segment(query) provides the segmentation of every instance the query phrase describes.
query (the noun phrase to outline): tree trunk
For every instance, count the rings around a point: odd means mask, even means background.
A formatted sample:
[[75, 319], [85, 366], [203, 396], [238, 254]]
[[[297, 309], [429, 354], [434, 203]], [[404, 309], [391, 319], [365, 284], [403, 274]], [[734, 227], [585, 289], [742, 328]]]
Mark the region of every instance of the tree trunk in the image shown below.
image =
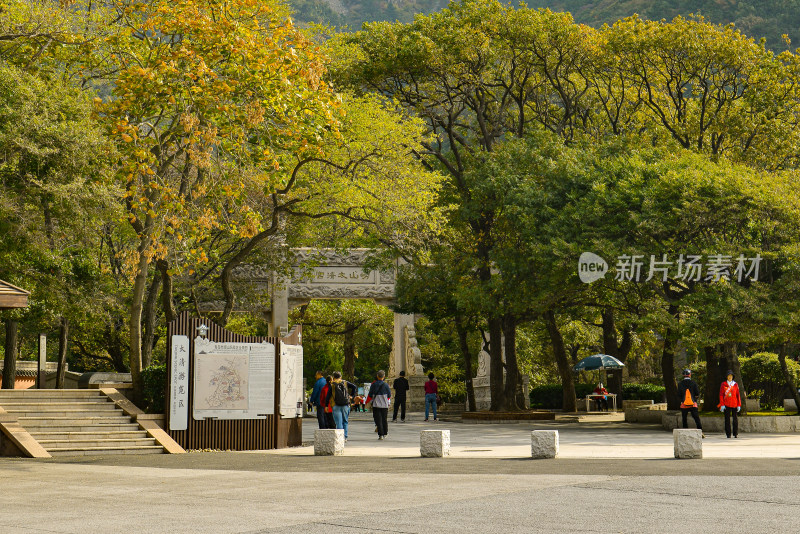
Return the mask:
[[724, 350], [726, 358], [731, 365], [731, 370], [733, 371], [735, 378], [739, 385], [739, 389], [741, 400], [741, 408], [740, 415], [746, 415], [747, 411], [746, 403], [747, 397], [746, 389], [742, 381], [740, 364], [735, 342], [729, 342], [724, 343]]
[[177, 318], [177, 313], [174, 305], [173, 294], [173, 288], [172, 277], [169, 272], [169, 266], [167, 260], [161, 259], [155, 262], [160, 274], [160, 278], [163, 286], [162, 291], [162, 308], [165, 316], [165, 320], [167, 324], [173, 321]]
[[795, 400], [797, 413], [800, 415], [800, 394], [798, 391], [792, 375], [789, 370], [786, 361], [787, 344], [782, 344], [778, 354], [780, 364], [786, 383], [790, 390], [793, 399]]
[[[633, 337], [631, 328], [626, 328], [623, 332], [621, 343], [618, 343], [618, 338], [613, 308], [605, 308], [602, 312], [602, 321], [603, 349], [605, 353], [612, 356], [625, 363], [632, 346]], [[618, 400], [623, 400], [622, 394], [623, 374], [623, 369], [618, 370], [611, 370], [607, 372], [607, 388], [610, 393], [614, 393], [618, 395]]]
[[354, 370], [356, 356], [355, 333], [358, 325], [351, 323], [346, 323], [344, 330], [344, 341], [343, 345], [344, 353], [344, 358], [343, 375], [348, 380], [353, 381], [355, 377]]
[[516, 320], [512, 315], [507, 315], [503, 321], [504, 348], [505, 356], [505, 365], [506, 373], [504, 390], [505, 402], [505, 409], [509, 411], [517, 411], [524, 408], [524, 400], [521, 399], [522, 395], [522, 388], [516, 352]]
[[59, 346], [58, 353], [58, 361], [56, 381], [56, 389], [64, 389], [65, 385], [66, 362], [68, 350], [69, 332], [69, 322], [63, 315], [60, 319]]
[[[670, 410], [679, 410], [679, 403], [674, 365], [675, 351], [675, 341], [673, 338], [675, 334], [671, 328], [667, 328], [664, 338], [664, 344], [662, 353], [661, 364], [662, 375], [665, 388], [665, 393], [667, 401], [667, 408]], [[678, 307], [674, 304], [670, 304], [668, 310], [671, 316], [677, 318], [678, 314]]]
[[2, 382], [0, 386], [3, 389], [14, 389], [16, 376], [16, 358], [18, 349], [17, 344], [17, 322], [12, 320], [7, 320], [5, 329], [6, 333], [5, 346], [4, 365], [2, 377]]
[[[617, 336], [614, 313], [611, 308], [604, 308], [602, 312], [602, 329], [603, 347], [604, 353], [619, 359], [618, 343]], [[606, 387], [609, 392], [614, 394], [621, 395], [622, 372], [621, 371], [607, 371], [607, 378], [608, 376]]]
[[106, 347], [112, 361], [115, 371], [121, 373], [129, 373], [129, 368], [126, 364], [126, 344], [125, 337], [123, 333], [124, 321], [120, 318], [114, 318], [113, 320], [106, 323], [105, 331], [106, 335]]
[[706, 346], [704, 349], [706, 365], [706, 381], [704, 391], [704, 400], [703, 409], [706, 411], [714, 411], [718, 409], [719, 390], [721, 383], [719, 376], [718, 369], [719, 357], [718, 359], [716, 348], [712, 346]]
[[577, 411], [576, 397], [573, 370], [570, 365], [567, 353], [562, 336], [558, 327], [555, 315], [552, 310], [548, 310], [544, 315], [547, 328], [550, 338], [562, 383], [563, 395], [563, 410], [567, 412], [573, 412]]
[[474, 392], [472, 366], [472, 355], [469, 349], [468, 343], [467, 332], [464, 327], [460, 316], [456, 315], [455, 320], [455, 325], [459, 340], [459, 344], [464, 360], [466, 380], [467, 411], [472, 412], [477, 411]]
[[158, 313], [158, 296], [161, 284], [161, 276], [158, 270], [154, 274], [153, 279], [148, 290], [143, 312], [144, 318], [144, 329], [142, 345], [142, 369], [146, 368], [151, 365], [153, 348], [156, 340], [155, 331], [157, 325]]
[[143, 393], [143, 387], [141, 375], [142, 365], [142, 321], [143, 303], [146, 290], [149, 261], [146, 253], [149, 246], [149, 240], [142, 237], [138, 249], [138, 265], [133, 287], [131, 309], [129, 320], [130, 371], [132, 378], [132, 391], [134, 404], [140, 404]]
[[502, 319], [498, 318], [491, 318], [488, 322], [490, 339], [489, 342], [490, 366], [490, 388], [491, 400], [490, 411], [499, 411], [503, 409], [505, 405], [504, 398], [504, 393], [502, 337]]
[[55, 231], [50, 208], [50, 202], [47, 197], [51, 195], [45, 195], [45, 198], [42, 198], [43, 213], [44, 219], [45, 232], [48, 242], [50, 250], [55, 251], [54, 235]]

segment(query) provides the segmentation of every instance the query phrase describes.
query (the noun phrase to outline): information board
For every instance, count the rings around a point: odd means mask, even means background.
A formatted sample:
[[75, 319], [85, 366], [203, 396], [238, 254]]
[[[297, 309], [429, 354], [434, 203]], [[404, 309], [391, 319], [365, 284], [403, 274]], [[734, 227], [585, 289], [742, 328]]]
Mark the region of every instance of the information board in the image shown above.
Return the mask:
[[208, 418], [225, 419], [254, 419], [274, 414], [275, 392], [275, 346], [270, 343], [257, 343], [215, 342], [197, 337], [195, 341], [194, 362], [194, 378], [193, 419], [200, 420]]
[[281, 417], [286, 418], [295, 418], [302, 417], [303, 411], [304, 394], [303, 389], [303, 350], [301, 345], [290, 345], [281, 343], [281, 379], [280, 412]]
[[186, 430], [188, 425], [189, 371], [190, 360], [189, 349], [189, 336], [173, 335], [171, 345], [170, 409], [169, 430]]

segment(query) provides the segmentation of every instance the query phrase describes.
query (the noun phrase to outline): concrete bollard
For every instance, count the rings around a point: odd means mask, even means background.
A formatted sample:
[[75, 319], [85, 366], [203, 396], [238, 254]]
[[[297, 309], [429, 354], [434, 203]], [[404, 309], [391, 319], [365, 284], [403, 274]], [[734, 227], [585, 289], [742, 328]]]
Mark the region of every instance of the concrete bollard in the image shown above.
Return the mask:
[[531, 457], [535, 459], [550, 458], [557, 458], [559, 451], [559, 435], [557, 430], [539, 430], [531, 432]]
[[344, 429], [316, 429], [314, 436], [314, 454], [323, 456], [338, 455], [342, 455], [344, 450]]
[[420, 432], [420, 453], [422, 457], [444, 457], [450, 455], [450, 430], [424, 430]]
[[675, 458], [684, 459], [702, 459], [702, 430], [696, 429], [673, 429], [674, 447], [674, 454]]

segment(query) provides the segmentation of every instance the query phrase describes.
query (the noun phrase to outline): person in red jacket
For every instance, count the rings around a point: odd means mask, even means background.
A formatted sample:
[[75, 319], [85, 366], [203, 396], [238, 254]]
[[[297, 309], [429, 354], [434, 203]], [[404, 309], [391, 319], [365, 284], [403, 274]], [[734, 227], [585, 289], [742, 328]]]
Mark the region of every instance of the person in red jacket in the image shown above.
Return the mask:
[[[726, 381], [722, 382], [720, 390], [720, 401], [719, 405], [720, 409], [725, 415], [725, 431], [727, 438], [731, 438], [732, 433], [734, 438], [738, 438], [738, 413], [741, 407], [741, 399], [738, 385], [734, 380], [734, 376], [732, 370], [727, 370]], [[731, 414], [733, 418], [733, 427], [731, 430]]]
[[326, 376], [326, 384], [322, 389], [320, 393], [320, 399], [321, 407], [324, 411], [326, 424], [328, 429], [336, 429], [332, 411], [333, 402], [332, 387], [332, 376]]

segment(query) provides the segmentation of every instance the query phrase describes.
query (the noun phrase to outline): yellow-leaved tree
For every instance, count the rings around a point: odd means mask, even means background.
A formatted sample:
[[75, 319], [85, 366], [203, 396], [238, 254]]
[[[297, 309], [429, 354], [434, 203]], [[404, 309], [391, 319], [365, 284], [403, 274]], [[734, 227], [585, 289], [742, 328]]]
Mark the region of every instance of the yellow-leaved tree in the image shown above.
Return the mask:
[[127, 258], [133, 287], [130, 317], [130, 364], [135, 392], [141, 392], [142, 338], [142, 312], [150, 266], [157, 261], [164, 261], [168, 272], [205, 259], [205, 250], [189, 246], [216, 229], [245, 238], [258, 234], [264, 215], [247, 203], [243, 192], [258, 188], [264, 196], [291, 187], [292, 173], [298, 160], [320, 156], [324, 138], [338, 136], [338, 122], [333, 116], [339, 100], [322, 79], [324, 62], [317, 45], [304, 37], [293, 25], [284, 7], [277, 2], [257, 0], [154, 0], [147, 2], [123, 0], [116, 3], [116, 31], [106, 39], [113, 91], [105, 100], [97, 99], [97, 112], [121, 153], [117, 175], [123, 187], [127, 219], [138, 237], [136, 250]]

